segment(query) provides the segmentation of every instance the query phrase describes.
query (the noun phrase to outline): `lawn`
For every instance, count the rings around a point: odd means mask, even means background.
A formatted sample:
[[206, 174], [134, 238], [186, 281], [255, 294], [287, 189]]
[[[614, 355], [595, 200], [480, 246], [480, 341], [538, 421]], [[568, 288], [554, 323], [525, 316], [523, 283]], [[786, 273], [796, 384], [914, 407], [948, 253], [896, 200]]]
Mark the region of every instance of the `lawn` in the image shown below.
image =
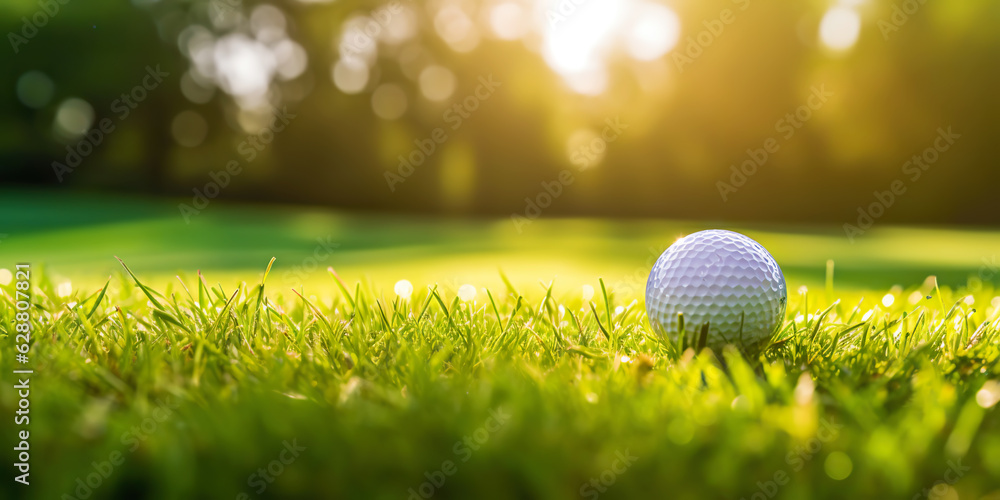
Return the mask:
[[[992, 263], [1000, 232], [878, 227], [851, 244], [838, 227], [725, 226], [753, 236], [770, 250], [784, 270], [790, 294], [785, 323], [765, 352], [747, 355], [731, 348], [699, 351], [696, 340], [658, 338], [646, 321], [642, 293], [651, 259], [679, 236], [714, 224], [658, 221], [538, 220], [519, 235], [509, 219], [444, 219], [336, 213], [315, 209], [213, 205], [187, 225], [171, 203], [78, 195], [53, 197], [8, 192], [0, 196], [0, 268], [27, 261], [32, 267], [31, 488], [4, 482], [5, 497], [55, 498], [554, 498], [965, 498], [1000, 497], [1000, 420], [994, 410], [1000, 391], [995, 375], [999, 336]], [[18, 403], [14, 375], [15, 281], [0, 295], [0, 409], [12, 416]], [[0, 433], [6, 450], [16, 446], [13, 420], [3, 418]], [[396, 296], [393, 285], [403, 278], [414, 284], [409, 298]], [[458, 287], [474, 284], [475, 296], [458, 297]]]

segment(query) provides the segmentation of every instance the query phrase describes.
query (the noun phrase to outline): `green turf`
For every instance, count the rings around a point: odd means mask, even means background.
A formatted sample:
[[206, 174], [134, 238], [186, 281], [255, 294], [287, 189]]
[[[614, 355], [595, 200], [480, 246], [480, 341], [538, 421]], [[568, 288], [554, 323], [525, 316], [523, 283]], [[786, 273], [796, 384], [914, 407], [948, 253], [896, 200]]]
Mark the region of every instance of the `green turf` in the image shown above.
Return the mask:
[[[500, 268], [515, 282], [533, 284], [554, 279], [561, 287], [595, 283], [598, 276], [618, 288], [641, 289], [654, 258], [679, 236], [715, 226], [741, 231], [764, 243], [782, 267], [791, 288], [824, 286], [826, 261], [835, 260], [837, 287], [846, 291], [918, 283], [935, 274], [943, 285], [960, 286], [984, 271], [991, 278], [999, 278], [996, 255], [1000, 245], [1000, 231], [906, 228], [878, 225], [852, 244], [836, 226], [736, 226], [724, 223], [635, 220], [628, 221], [588, 219], [537, 220], [518, 232], [509, 218], [459, 219], [348, 214], [317, 209], [260, 207], [214, 202], [187, 225], [176, 208], [180, 200], [154, 201], [96, 195], [24, 191], [0, 191], [0, 268], [22, 260], [46, 265], [52, 276], [93, 290], [120, 269], [113, 256], [118, 255], [157, 286], [200, 269], [226, 284], [259, 280], [262, 264], [276, 256], [272, 283], [284, 289], [305, 284], [319, 293], [329, 286], [322, 272], [331, 265], [348, 279], [366, 280], [385, 290], [404, 277], [415, 283], [501, 285], [497, 272]], [[321, 241], [337, 247], [329, 256], [316, 260], [312, 273], [295, 273], [309, 267]]]
[[[69, 222], [28, 210], [39, 224], [16, 226], [0, 244], [4, 261], [33, 261], [31, 437], [32, 487], [25, 489], [5, 480], [0, 498], [77, 498], [78, 480], [109, 469], [89, 498], [407, 498], [427, 481], [445, 479], [433, 498], [719, 498], [976, 498], [1000, 494], [1000, 424], [993, 404], [1000, 396], [995, 374], [1000, 336], [995, 286], [974, 276], [998, 235], [986, 232], [885, 229], [854, 245], [839, 241], [835, 230], [752, 228], [787, 271], [790, 294], [786, 322], [763, 354], [745, 355], [734, 349], [697, 350], [698, 338], [662, 339], [653, 334], [645, 318], [640, 287], [613, 284], [645, 259], [646, 246], [667, 243], [694, 224], [578, 220], [537, 222], [538, 232], [509, 235], [508, 221], [445, 221], [222, 207], [195, 226], [182, 228], [160, 205], [125, 201], [96, 221], [97, 201]], [[0, 429], [3, 449], [14, 447], [14, 341], [14, 282], [0, 296]], [[344, 254], [329, 258], [341, 280], [321, 269], [310, 274], [304, 299], [276, 266], [261, 284], [270, 256], [304, 259], [321, 229], [343, 241]], [[474, 300], [459, 301], [456, 284], [482, 275]], [[391, 284], [406, 276], [417, 288], [408, 301], [396, 297]], [[826, 259], [836, 260], [832, 290], [824, 285]], [[570, 277], [554, 279], [545, 264], [561, 262]], [[108, 288], [80, 284], [113, 273]], [[297, 458], [282, 452], [286, 441], [305, 448]], [[118, 254], [147, 288], [142, 288], [111, 255]], [[613, 485], [590, 489], [584, 485], [601, 476]], [[259, 468], [282, 472], [262, 483]], [[580, 284], [596, 289], [585, 301]], [[940, 290], [928, 274], [943, 276]], [[627, 467], [618, 455], [636, 457]], [[121, 466], [103, 464], [121, 456]]]

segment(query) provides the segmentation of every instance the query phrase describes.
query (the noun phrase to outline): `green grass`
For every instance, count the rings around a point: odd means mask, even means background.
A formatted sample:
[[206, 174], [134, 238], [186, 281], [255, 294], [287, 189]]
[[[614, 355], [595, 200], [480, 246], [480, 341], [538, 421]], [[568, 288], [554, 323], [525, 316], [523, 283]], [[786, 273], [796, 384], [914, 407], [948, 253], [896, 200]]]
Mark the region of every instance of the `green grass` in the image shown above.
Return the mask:
[[[977, 291], [970, 306], [964, 293], [927, 285], [897, 291], [890, 308], [848, 293], [832, 306], [809, 292], [791, 297], [787, 321], [763, 356], [747, 358], [733, 349], [695, 351], [652, 334], [638, 297], [597, 294], [587, 303], [576, 290], [508, 287], [479, 292], [473, 301], [461, 302], [452, 290], [420, 287], [408, 301], [327, 276], [340, 294], [328, 305], [259, 283], [229, 287], [193, 279], [157, 290], [142, 287], [125, 276], [113, 280], [108, 293], [74, 293], [64, 298], [44, 276], [34, 281], [32, 426], [34, 482], [28, 495], [6, 482], [8, 491], [25, 498], [59, 498], [117, 450], [125, 459], [96, 490], [94, 498], [235, 498], [240, 491], [257, 498], [248, 476], [278, 457], [286, 440], [307, 448], [264, 491], [265, 498], [404, 498], [450, 459], [458, 469], [435, 494], [439, 498], [578, 498], [585, 482], [611, 468], [618, 451], [638, 457], [605, 493], [609, 498], [661, 494], [677, 498], [748, 497], [780, 473], [789, 480], [779, 488], [782, 498], [912, 497], [944, 476], [950, 460], [969, 468], [952, 487], [960, 498], [980, 498], [1000, 484], [1000, 424], [988, 401], [1000, 396], [993, 374], [998, 355], [992, 287]], [[0, 405], [10, 415], [16, 404], [9, 373], [14, 353], [9, 336], [0, 351], [5, 372]], [[481, 430], [479, 450], [455, 445], [485, 426], [492, 410], [510, 416], [495, 432]], [[10, 284], [0, 300], [0, 323], [6, 336], [15, 317]], [[168, 417], [152, 411], [168, 400], [179, 406]], [[0, 426], [4, 439], [15, 434], [8, 418]]]
[[[600, 498], [763, 498], [776, 489], [779, 498], [918, 498], [938, 481], [955, 480], [929, 498], [1000, 497], [1000, 422], [995, 411], [1000, 305], [994, 283], [977, 271], [1000, 235], [988, 232], [889, 228], [853, 245], [838, 240], [835, 230], [750, 228], [785, 268], [790, 292], [786, 321], [765, 352], [750, 357], [732, 349], [701, 350], [654, 335], [645, 317], [641, 290], [624, 275], [642, 267], [647, 247], [666, 243], [695, 224], [597, 221], [538, 221], [531, 232], [516, 237], [504, 232], [509, 221], [442, 221], [219, 206], [194, 227], [179, 227], [166, 208], [143, 202], [119, 202], [128, 209], [102, 211], [82, 203], [72, 222], [38, 209], [23, 213], [37, 224], [11, 224], [0, 246], [4, 262], [33, 261], [31, 436], [32, 486], [3, 481], [0, 498], [76, 499], [77, 482], [121, 456], [89, 498], [324, 498], [403, 499], [452, 463], [434, 498], [593, 498], [589, 478], [611, 479], [618, 453], [635, 457]], [[14, 324], [14, 283], [0, 289], [0, 445], [9, 450], [15, 445]], [[341, 251], [297, 283], [280, 267], [282, 259], [299, 263], [326, 233], [342, 243]], [[286, 441], [306, 448], [269, 483], [258, 483], [258, 470], [281, 458]], [[391, 284], [408, 277], [417, 289], [407, 301], [394, 295]], [[459, 300], [456, 288], [468, 280], [479, 288], [473, 301]], [[837, 261], [830, 289], [825, 282], [827, 259]], [[147, 250], [176, 256], [167, 263], [148, 256]], [[563, 259], [560, 275], [547, 266]], [[585, 301], [583, 283], [596, 291]], [[497, 412], [510, 418], [494, 426]]]
[[[838, 290], [862, 290], [920, 283], [932, 273], [946, 286], [964, 286], [989, 263], [994, 278], [1000, 277], [995, 258], [1000, 245], [1000, 231], [945, 228], [902, 228], [878, 224], [852, 244], [837, 226], [736, 225], [720, 222], [579, 219], [537, 220], [518, 233], [509, 218], [469, 219], [343, 213], [311, 208], [267, 207], [214, 203], [187, 225], [175, 207], [180, 200], [152, 200], [25, 190], [0, 192], [0, 268], [25, 260], [45, 266], [55, 280], [68, 280], [79, 287], [96, 289], [121, 268], [112, 256], [118, 255], [155, 286], [164, 286], [178, 275], [190, 279], [199, 268], [222, 283], [258, 282], [265, 262], [277, 257], [270, 280], [277, 290], [304, 285], [320, 294], [330, 287], [323, 270], [332, 265], [347, 279], [368, 281], [376, 288], [391, 290], [397, 279], [408, 279], [414, 283], [473, 284], [495, 288], [504, 286], [496, 270], [502, 269], [513, 282], [533, 284], [554, 279], [559, 286], [595, 285], [598, 276], [617, 289], [641, 289], [654, 259], [679, 236], [706, 228], [721, 227], [740, 231], [764, 243], [782, 267], [792, 291], [802, 285], [823, 289], [826, 261], [835, 260]], [[331, 255], [319, 261], [311, 273], [300, 273], [319, 245], [319, 239], [337, 245]]]

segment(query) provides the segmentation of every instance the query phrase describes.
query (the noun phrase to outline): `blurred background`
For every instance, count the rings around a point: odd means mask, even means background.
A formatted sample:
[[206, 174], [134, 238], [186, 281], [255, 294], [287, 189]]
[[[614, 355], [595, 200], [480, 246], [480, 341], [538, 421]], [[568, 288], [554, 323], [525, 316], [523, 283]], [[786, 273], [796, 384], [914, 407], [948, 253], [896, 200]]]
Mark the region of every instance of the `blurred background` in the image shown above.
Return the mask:
[[[998, 207], [997, 127], [1000, 47], [1000, 4], [991, 1], [939, 2], [859, 0], [789, 2], [610, 0], [250, 1], [238, 0], [5, 0], [0, 7], [0, 25], [8, 45], [0, 50], [0, 176], [5, 187], [170, 196], [198, 210], [199, 197], [246, 201], [314, 204], [339, 208], [430, 214], [533, 215], [530, 200], [546, 215], [562, 215], [850, 223], [897, 180], [906, 188], [877, 219], [893, 223], [993, 224]], [[947, 127], [960, 137], [929, 154]], [[915, 154], [924, 159], [919, 175], [910, 161]]]

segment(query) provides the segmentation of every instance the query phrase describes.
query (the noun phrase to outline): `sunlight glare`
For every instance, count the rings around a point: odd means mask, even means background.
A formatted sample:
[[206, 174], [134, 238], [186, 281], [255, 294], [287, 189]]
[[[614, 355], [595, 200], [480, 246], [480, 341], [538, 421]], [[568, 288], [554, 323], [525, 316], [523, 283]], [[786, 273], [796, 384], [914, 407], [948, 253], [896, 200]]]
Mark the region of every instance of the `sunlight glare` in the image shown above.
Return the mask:
[[636, 9], [635, 21], [626, 38], [626, 47], [628, 52], [633, 58], [644, 61], [653, 60], [661, 57], [671, 50], [679, 41], [681, 29], [680, 19], [671, 9], [659, 4], [645, 4]]
[[540, 4], [543, 19], [541, 53], [549, 66], [562, 76], [567, 85], [577, 93], [595, 95], [604, 92], [608, 85], [608, 59], [614, 52], [622, 52], [639, 61], [649, 61], [662, 57], [676, 45], [681, 35], [680, 21], [674, 11], [660, 4], [644, 0], [589, 0], [585, 2], [568, 2], [561, 0], [549, 0]]
[[843, 51], [853, 46], [859, 37], [861, 26], [860, 16], [853, 9], [837, 6], [827, 11], [820, 24], [820, 39], [827, 47], [835, 51]]

